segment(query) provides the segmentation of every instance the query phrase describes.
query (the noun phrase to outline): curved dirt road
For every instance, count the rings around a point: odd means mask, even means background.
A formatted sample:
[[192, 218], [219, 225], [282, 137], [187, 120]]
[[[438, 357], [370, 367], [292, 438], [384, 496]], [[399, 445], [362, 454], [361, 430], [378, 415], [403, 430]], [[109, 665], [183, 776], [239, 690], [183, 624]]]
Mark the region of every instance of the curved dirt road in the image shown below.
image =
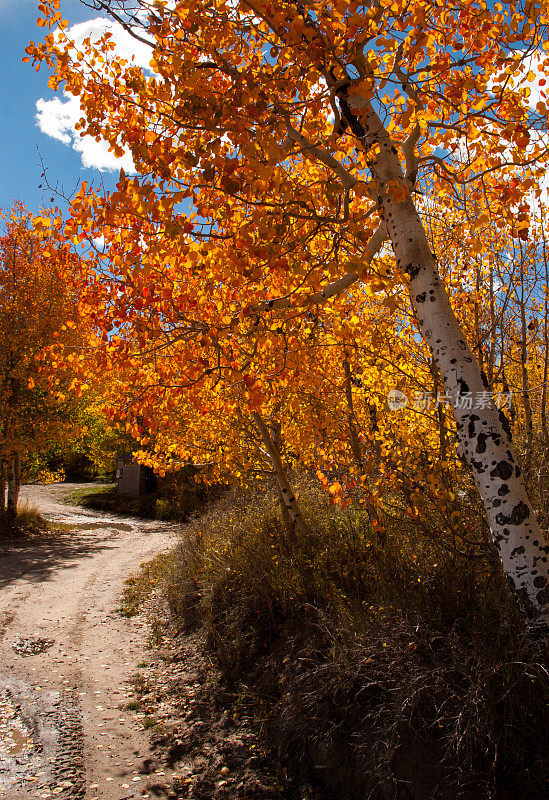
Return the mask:
[[37, 507], [46, 518], [72, 526], [54, 535], [13, 545], [0, 543], [0, 799], [19, 800], [54, 797], [117, 800], [158, 795], [162, 778], [150, 773], [147, 732], [135, 713], [126, 708], [132, 693], [129, 684], [140, 662], [147, 659], [147, 631], [145, 622], [138, 617], [126, 619], [118, 611], [124, 579], [143, 562], [174, 544], [177, 527], [164, 523], [109, 516], [62, 504], [62, 498], [77, 486], [61, 484], [46, 487], [36, 486], [23, 487], [21, 500]]

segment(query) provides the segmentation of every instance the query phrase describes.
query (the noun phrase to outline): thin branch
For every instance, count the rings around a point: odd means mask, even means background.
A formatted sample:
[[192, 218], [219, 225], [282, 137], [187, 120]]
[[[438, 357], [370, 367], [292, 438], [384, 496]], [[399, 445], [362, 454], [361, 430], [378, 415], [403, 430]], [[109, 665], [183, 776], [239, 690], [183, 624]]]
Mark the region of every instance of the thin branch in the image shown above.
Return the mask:
[[[319, 291], [309, 295], [302, 299], [300, 303], [301, 307], [306, 307], [323, 303], [332, 297], [340, 294], [360, 279], [360, 275], [356, 270], [345, 274]], [[365, 249], [364, 261], [365, 267], [369, 265], [388, 237], [384, 224], [380, 225], [372, 236]], [[250, 310], [249, 316], [259, 316], [263, 312], [289, 308], [293, 307], [291, 295], [287, 295], [282, 297], [263, 302]]]

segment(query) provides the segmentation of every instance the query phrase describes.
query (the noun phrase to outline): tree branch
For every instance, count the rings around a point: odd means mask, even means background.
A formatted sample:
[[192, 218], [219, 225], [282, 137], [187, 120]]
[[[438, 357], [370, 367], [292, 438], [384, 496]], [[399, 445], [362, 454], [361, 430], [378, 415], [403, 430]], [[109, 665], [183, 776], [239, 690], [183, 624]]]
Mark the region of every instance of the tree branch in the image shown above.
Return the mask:
[[[300, 304], [302, 308], [323, 303], [332, 297], [340, 294], [360, 279], [360, 273], [356, 271], [347, 273], [318, 291], [305, 297]], [[388, 237], [384, 224], [380, 225], [372, 236], [365, 249], [364, 266], [369, 265]], [[262, 312], [288, 308], [292, 308], [291, 295], [281, 297], [262, 302], [249, 311], [249, 315], [259, 317]]]

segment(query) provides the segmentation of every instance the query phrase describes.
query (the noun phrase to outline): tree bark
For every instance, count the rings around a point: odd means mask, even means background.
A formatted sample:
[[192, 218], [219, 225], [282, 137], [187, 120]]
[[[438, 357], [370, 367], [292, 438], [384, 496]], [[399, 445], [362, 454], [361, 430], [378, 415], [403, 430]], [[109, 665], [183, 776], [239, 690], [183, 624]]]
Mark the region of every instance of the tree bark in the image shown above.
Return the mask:
[[430, 250], [421, 219], [409, 192], [403, 203], [393, 199], [392, 186], [408, 187], [395, 146], [369, 101], [349, 92], [348, 88], [339, 92], [341, 111], [352, 132], [360, 141], [370, 159], [369, 165], [377, 190], [380, 212], [390, 238], [398, 267], [407, 278], [411, 303], [422, 334], [429, 347], [444, 382], [445, 390], [452, 403], [456, 421], [460, 453], [469, 464], [483, 501], [494, 543], [510, 585], [516, 592], [527, 616], [545, 629], [549, 629], [549, 550], [533, 513], [522, 474], [511, 447], [511, 431], [505, 415], [497, 410], [490, 396], [488, 383], [466, 340], [452, 308], [446, 288], [438, 273], [435, 255]]
[[434, 390], [434, 395], [437, 399], [436, 408], [437, 420], [439, 435], [439, 451], [441, 460], [445, 460], [447, 452], [447, 445], [446, 428], [444, 411], [442, 402], [438, 402], [440, 385], [440, 377], [435, 363], [432, 360], [429, 366], [433, 380]]
[[490, 387], [494, 386], [494, 368], [496, 353], [496, 339], [495, 335], [496, 331], [495, 312], [494, 278], [493, 271], [490, 269], [489, 280], [489, 341], [487, 365], [487, 379]]
[[[546, 411], [547, 401], [547, 384], [549, 372], [549, 307], [547, 290], [544, 295], [543, 337], [543, 342], [544, 346], [543, 353], [543, 373], [542, 384], [541, 407], [541, 425], [546, 448], [549, 448], [549, 433], [547, 423], [547, 415]], [[542, 222], [542, 234], [543, 256], [545, 284], [549, 288], [549, 262], [547, 254], [545, 229]]]
[[5, 464], [3, 460], [0, 460], [0, 514], [4, 513], [6, 509], [6, 487], [5, 468]]
[[7, 512], [9, 516], [14, 518], [17, 513], [17, 509], [20, 487], [20, 456], [17, 451], [8, 462], [8, 478], [7, 482], [8, 486], [7, 505]]
[[474, 313], [475, 335], [477, 340], [476, 344], [478, 355], [479, 366], [482, 371], [484, 368], [484, 362], [483, 339], [482, 330], [480, 320], [478, 297], [480, 293], [481, 280], [480, 271], [477, 263], [475, 266], [475, 290]]
[[352, 394], [351, 374], [350, 365], [345, 357], [343, 362], [345, 381], [345, 391], [347, 406], [347, 420], [349, 431], [351, 449], [358, 478], [363, 471], [363, 463], [362, 450], [356, 425]]
[[310, 532], [302, 514], [297, 499], [285, 472], [279, 453], [274, 443], [268, 428], [262, 417], [258, 412], [254, 412], [253, 415], [254, 420], [263, 442], [265, 448], [269, 456], [286, 512], [291, 523], [298, 531], [304, 535], [309, 536]]
[[[279, 502], [284, 526], [291, 537], [295, 531], [295, 525], [290, 516], [285, 501], [278, 479], [276, 482]], [[280, 455], [282, 451], [282, 427], [280, 421], [271, 416], [268, 427], [270, 437], [277, 452]]]

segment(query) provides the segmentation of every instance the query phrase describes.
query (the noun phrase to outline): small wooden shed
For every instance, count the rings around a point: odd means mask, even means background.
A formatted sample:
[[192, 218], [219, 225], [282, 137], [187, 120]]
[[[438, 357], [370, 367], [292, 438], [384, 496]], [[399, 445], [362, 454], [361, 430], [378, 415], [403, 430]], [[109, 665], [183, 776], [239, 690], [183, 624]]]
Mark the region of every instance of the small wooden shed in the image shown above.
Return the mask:
[[134, 461], [130, 456], [129, 458], [119, 458], [117, 464], [117, 494], [124, 495], [142, 496], [152, 491], [156, 488], [156, 477], [153, 471], [150, 467], [144, 466]]

